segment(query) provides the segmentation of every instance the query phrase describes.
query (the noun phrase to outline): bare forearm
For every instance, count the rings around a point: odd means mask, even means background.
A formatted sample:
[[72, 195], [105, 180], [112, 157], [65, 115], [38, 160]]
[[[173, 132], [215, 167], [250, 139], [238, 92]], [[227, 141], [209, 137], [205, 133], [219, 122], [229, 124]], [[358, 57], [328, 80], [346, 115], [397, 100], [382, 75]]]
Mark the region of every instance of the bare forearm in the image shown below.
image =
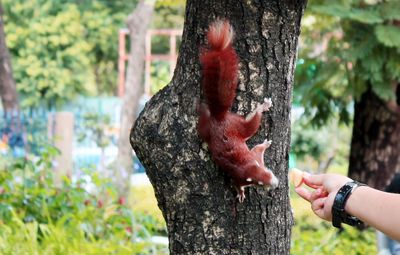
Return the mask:
[[346, 204], [346, 211], [350, 214], [360, 219], [369, 225], [383, 232], [394, 239], [400, 240], [400, 194], [393, 194], [380, 191], [367, 187], [362, 186], [362, 187], [357, 188], [349, 198]]

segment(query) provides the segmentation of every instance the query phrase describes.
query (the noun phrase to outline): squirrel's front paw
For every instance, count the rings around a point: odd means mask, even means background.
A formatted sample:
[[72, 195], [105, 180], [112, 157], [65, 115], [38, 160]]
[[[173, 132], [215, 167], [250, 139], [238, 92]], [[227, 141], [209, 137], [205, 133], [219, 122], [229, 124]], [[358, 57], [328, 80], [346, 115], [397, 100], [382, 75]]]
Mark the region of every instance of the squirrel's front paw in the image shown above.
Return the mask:
[[272, 106], [273, 105], [272, 102], [271, 98], [264, 98], [264, 103], [262, 104], [263, 110], [264, 111], [268, 111]]
[[265, 147], [266, 149], [270, 147], [272, 143], [272, 140], [265, 139], [263, 143], [264, 145], [265, 143]]
[[257, 110], [260, 112], [265, 112], [269, 110], [272, 106], [272, 102], [271, 98], [264, 98], [264, 102], [257, 107]]

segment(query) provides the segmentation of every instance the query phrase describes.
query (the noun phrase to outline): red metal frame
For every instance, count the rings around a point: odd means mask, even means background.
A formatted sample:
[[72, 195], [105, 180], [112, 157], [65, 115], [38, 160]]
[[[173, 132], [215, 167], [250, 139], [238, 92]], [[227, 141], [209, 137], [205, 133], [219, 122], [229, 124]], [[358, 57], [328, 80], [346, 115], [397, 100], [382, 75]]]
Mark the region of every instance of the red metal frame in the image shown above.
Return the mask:
[[[150, 70], [152, 61], [161, 60], [165, 61], [169, 61], [170, 67], [170, 78], [172, 78], [176, 63], [177, 58], [176, 43], [176, 37], [181, 36], [182, 32], [181, 30], [173, 29], [158, 29], [156, 30], [148, 30], [146, 35], [145, 44], [145, 76], [144, 89], [146, 94], [151, 95], [151, 91], [150, 86], [151, 79]], [[129, 30], [125, 28], [126, 29], [120, 29], [119, 34], [119, 43], [118, 80], [118, 96], [121, 97], [124, 95], [125, 89], [125, 82], [126, 62], [130, 56], [126, 52], [126, 37], [129, 33]], [[151, 37], [155, 35], [169, 36], [170, 40], [170, 50], [169, 54], [151, 54]]]

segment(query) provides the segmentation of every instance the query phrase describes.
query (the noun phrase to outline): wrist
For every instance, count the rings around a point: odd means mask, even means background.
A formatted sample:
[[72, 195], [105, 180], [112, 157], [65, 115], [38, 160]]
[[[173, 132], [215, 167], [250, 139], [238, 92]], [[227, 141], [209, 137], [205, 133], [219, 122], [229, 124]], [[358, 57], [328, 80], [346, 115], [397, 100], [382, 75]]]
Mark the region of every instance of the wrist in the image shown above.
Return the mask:
[[363, 191], [369, 188], [368, 186], [364, 185], [363, 186], [359, 186], [357, 189], [353, 190], [352, 194], [349, 197], [345, 205], [345, 211], [349, 214], [358, 217], [358, 213], [359, 215], [357, 208], [361, 207], [360, 206], [360, 203], [365, 203], [365, 198], [363, 201], [362, 196]]
[[360, 187], [365, 185], [355, 181], [351, 181], [344, 184], [338, 191], [335, 196], [332, 208], [332, 225], [338, 228], [342, 228], [341, 224], [344, 223], [353, 226], [361, 226], [364, 224], [360, 220], [348, 212], [348, 201], [355, 191]]

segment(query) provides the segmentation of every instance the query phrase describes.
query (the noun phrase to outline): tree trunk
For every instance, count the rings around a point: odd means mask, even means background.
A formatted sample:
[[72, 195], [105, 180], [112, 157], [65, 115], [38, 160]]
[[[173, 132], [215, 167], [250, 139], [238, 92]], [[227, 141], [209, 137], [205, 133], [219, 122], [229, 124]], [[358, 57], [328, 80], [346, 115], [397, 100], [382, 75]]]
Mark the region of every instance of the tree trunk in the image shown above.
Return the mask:
[[400, 98], [399, 87], [397, 87], [397, 102], [385, 103], [374, 94], [371, 89], [364, 93], [360, 101], [355, 103], [355, 111], [353, 132], [350, 155], [349, 174], [350, 178], [363, 182], [375, 188], [383, 190], [390, 183], [396, 172], [400, 172], [400, 117], [399, 102]]
[[12, 114], [15, 112], [18, 112], [19, 109], [18, 100], [15, 81], [14, 81], [12, 73], [12, 69], [9, 51], [6, 45], [5, 36], [3, 16], [3, 9], [0, 0], [0, 94], [3, 107], [5, 113], [8, 112]]
[[[139, 158], [144, 165], [155, 190], [156, 197], [167, 223], [171, 254], [289, 254], [291, 227], [293, 222], [288, 193], [288, 183], [287, 179], [290, 136], [290, 122], [291, 96], [297, 46], [300, 29], [300, 22], [305, 6], [305, 1], [239, 1], [187, 0], [185, 23], [180, 54], [174, 76], [170, 84], [151, 99], [139, 117], [131, 133], [131, 143]], [[267, 137], [273, 141], [272, 146], [267, 150], [265, 158], [266, 165], [271, 168], [280, 181], [279, 188], [269, 192], [261, 188], [246, 188], [246, 200], [241, 204], [236, 201], [236, 192], [228, 176], [215, 166], [210, 157], [209, 151], [203, 147], [196, 130], [198, 118], [196, 103], [201, 98], [199, 53], [205, 42], [204, 36], [209, 24], [217, 18], [227, 18], [235, 29], [234, 47], [237, 51], [240, 59], [239, 85], [233, 111], [243, 115], [249, 113], [265, 97], [271, 97], [273, 106], [268, 113], [264, 114], [260, 130], [249, 142], [250, 148], [261, 142]]]
[[129, 133], [137, 115], [139, 100], [143, 93], [143, 85], [142, 87], [144, 65], [145, 49], [145, 37], [152, 17], [154, 6], [154, 1], [140, 1], [137, 7], [129, 16], [127, 20], [127, 24], [130, 36], [130, 49], [126, 79], [125, 90], [121, 113], [121, 122], [119, 139], [118, 144], [118, 149], [117, 164], [115, 176], [119, 194], [121, 196], [127, 196], [129, 193], [129, 187], [130, 177], [133, 170], [132, 163], [132, 149], [129, 142]]

